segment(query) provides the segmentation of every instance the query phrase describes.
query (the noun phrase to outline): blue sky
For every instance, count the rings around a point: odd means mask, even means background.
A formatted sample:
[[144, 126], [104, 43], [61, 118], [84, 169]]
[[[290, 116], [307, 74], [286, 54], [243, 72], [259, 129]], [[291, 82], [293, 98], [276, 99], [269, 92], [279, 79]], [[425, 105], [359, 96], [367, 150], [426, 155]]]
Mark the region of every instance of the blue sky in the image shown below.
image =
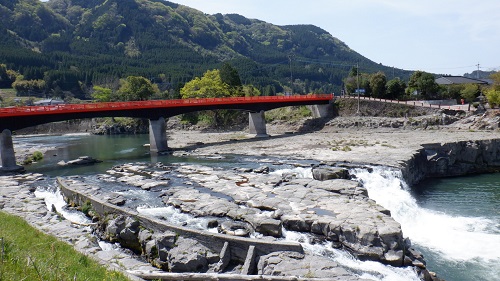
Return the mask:
[[172, 0], [170, 1], [189, 6], [209, 14], [222, 13], [234, 13], [279, 25], [296, 24], [311, 24], [321, 27], [362, 55], [378, 63], [408, 70], [421, 70], [434, 73], [460, 75], [476, 70], [479, 63], [481, 70], [500, 70], [500, 0], [467, 1], [463, 0], [313, 0], [306, 1], [290, 0]]

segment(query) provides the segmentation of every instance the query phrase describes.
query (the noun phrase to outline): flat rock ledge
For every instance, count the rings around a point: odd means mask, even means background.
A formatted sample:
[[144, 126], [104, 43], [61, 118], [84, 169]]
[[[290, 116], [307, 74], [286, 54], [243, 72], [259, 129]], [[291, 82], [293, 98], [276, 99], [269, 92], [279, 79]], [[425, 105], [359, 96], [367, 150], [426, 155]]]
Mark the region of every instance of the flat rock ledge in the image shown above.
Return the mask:
[[[283, 244], [283, 237], [290, 231], [307, 233], [326, 243], [331, 243], [333, 247], [345, 249], [361, 260], [371, 260], [398, 267], [407, 266], [413, 267], [422, 280], [435, 280], [427, 270], [422, 256], [410, 246], [409, 241], [403, 237], [400, 225], [390, 216], [390, 212], [368, 198], [366, 190], [356, 182], [348, 179], [349, 175], [346, 169], [324, 165], [315, 168], [314, 177], [322, 180], [298, 178], [295, 174], [276, 174], [269, 169], [241, 169], [225, 170], [197, 165], [172, 165], [136, 163], [116, 166], [100, 178], [109, 182], [120, 182], [128, 185], [130, 189], [162, 191], [160, 196], [166, 206], [172, 206], [195, 217], [211, 217], [211, 224], [218, 226], [227, 221], [244, 225], [253, 238], [235, 238], [227, 239], [228, 235], [203, 231], [193, 232], [180, 226], [167, 226], [158, 218], [144, 218], [132, 209], [127, 209], [127, 200], [106, 192], [79, 177], [60, 179], [61, 183], [73, 191], [64, 195], [73, 203], [82, 205], [91, 202], [92, 207], [89, 214], [97, 224], [93, 231], [99, 238], [112, 242], [117, 242], [154, 266], [154, 270], [160, 269], [171, 272], [186, 272], [236, 274], [254, 274], [280, 276], [299, 276], [311, 278], [334, 278], [328, 280], [362, 280], [353, 273], [337, 265], [328, 258], [314, 255], [293, 244], [289, 245]], [[170, 177], [179, 177], [183, 184], [171, 184]], [[312, 259], [318, 270], [311, 271]]]

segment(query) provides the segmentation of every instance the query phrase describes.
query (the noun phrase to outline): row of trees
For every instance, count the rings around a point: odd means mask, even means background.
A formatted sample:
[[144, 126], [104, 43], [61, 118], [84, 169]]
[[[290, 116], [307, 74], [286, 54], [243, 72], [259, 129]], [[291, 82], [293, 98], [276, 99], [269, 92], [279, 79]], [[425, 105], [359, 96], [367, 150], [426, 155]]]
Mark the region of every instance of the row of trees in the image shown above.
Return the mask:
[[[187, 82], [181, 87], [174, 89], [168, 81], [169, 77], [162, 74], [153, 79], [140, 76], [129, 76], [124, 79], [96, 79], [95, 86], [91, 89], [84, 89], [86, 85], [76, 71], [69, 71], [61, 76], [53, 71], [46, 71], [43, 79], [27, 79], [19, 73], [10, 69], [4, 64], [0, 64], [0, 88], [13, 87], [19, 95], [43, 95], [63, 98], [72, 97], [74, 92], [86, 91], [92, 99], [99, 101], [119, 101], [176, 98], [220, 97], [243, 96], [276, 95], [279, 90], [287, 90], [277, 85], [269, 85], [261, 90], [251, 85], [243, 85], [238, 71], [230, 63], [224, 63], [220, 69], [207, 70], [202, 76]], [[344, 82], [346, 93], [354, 93], [358, 87], [365, 90], [365, 95], [377, 98], [406, 100], [417, 99], [462, 99], [472, 103], [483, 91], [491, 105], [500, 105], [500, 74], [496, 73], [491, 76], [496, 83], [491, 87], [484, 89], [475, 84], [441, 86], [436, 83], [434, 75], [420, 71], [414, 72], [407, 83], [399, 78], [388, 80], [384, 72], [369, 73], [358, 73], [358, 68], [352, 68]]]
[[364, 73], [358, 73], [356, 68], [352, 68], [348, 77], [344, 81], [345, 89], [349, 95], [355, 92], [356, 88], [364, 89], [364, 95], [376, 98], [406, 100], [422, 99], [426, 100], [445, 99], [454, 99], [458, 100], [462, 99], [471, 102], [480, 95], [481, 89], [479, 85], [473, 84], [442, 86], [436, 83], [434, 74], [421, 71], [417, 71], [412, 74], [407, 83], [398, 78], [393, 79], [388, 81], [386, 75], [382, 72], [377, 72], [372, 74]]

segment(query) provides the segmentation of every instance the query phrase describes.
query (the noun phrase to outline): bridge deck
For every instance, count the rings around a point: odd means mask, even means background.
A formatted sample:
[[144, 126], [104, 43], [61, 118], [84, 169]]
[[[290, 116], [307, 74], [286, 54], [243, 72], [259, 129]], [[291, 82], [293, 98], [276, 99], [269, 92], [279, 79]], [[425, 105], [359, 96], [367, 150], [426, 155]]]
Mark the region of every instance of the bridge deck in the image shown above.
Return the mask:
[[225, 105], [234, 105], [263, 103], [286, 102], [319, 101], [332, 100], [333, 94], [316, 94], [314, 95], [273, 96], [241, 97], [215, 98], [183, 99], [163, 100], [134, 101], [126, 102], [105, 102], [95, 103], [73, 104], [64, 104], [41, 106], [25, 106], [6, 108], [0, 108], [0, 117], [31, 116], [61, 114], [88, 112], [115, 111], [149, 109], [187, 107], [200, 106], [198, 107]]

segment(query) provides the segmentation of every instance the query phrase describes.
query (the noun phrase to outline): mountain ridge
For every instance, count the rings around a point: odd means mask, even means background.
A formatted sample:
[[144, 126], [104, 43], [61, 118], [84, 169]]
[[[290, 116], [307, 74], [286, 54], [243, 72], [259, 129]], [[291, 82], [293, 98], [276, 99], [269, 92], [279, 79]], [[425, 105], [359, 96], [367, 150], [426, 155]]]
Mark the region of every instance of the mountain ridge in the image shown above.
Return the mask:
[[[244, 83], [257, 85], [265, 94], [273, 94], [289, 89], [296, 93], [319, 92], [333, 92], [339, 90], [344, 79], [354, 65], [359, 64], [361, 71], [370, 73], [384, 71], [402, 78], [408, 77], [410, 72], [391, 68], [373, 62], [349, 48], [346, 44], [323, 29], [313, 25], [289, 25], [279, 26], [256, 19], [250, 19], [237, 14], [219, 14], [209, 15], [192, 8], [163, 0], [52, 0], [45, 2], [34, 0], [0, 0], [0, 63], [5, 63], [10, 67], [19, 71], [28, 79], [43, 79], [53, 84], [64, 75], [73, 76], [75, 80], [87, 85], [98, 84], [111, 78], [122, 78], [128, 75], [140, 75], [169, 85], [173, 89], [210, 69], [217, 68], [224, 62], [229, 62], [238, 70]], [[57, 86], [64, 90], [73, 90], [75, 82], [67, 81]], [[69, 88], [64, 83], [73, 85]]]

